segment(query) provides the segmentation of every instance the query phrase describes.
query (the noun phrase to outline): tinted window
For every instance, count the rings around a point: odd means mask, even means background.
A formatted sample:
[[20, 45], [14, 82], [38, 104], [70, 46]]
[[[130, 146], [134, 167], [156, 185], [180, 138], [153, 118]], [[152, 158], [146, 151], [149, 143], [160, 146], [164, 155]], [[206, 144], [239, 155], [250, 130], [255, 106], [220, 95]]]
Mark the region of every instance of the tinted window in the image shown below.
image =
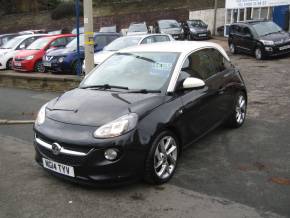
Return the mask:
[[251, 30], [247, 27], [243, 27], [242, 30], [242, 34], [245, 35], [252, 35]]
[[190, 55], [183, 65], [182, 70], [183, 71], [187, 72], [192, 77], [200, 78], [201, 79], [205, 80], [212, 76], [216, 74], [219, 61], [219, 57], [217, 56], [213, 58], [212, 56], [214, 56], [213, 51], [210, 49], [205, 49], [194, 53]]
[[168, 36], [162, 35], [156, 35], [155, 37], [154, 35], [155, 41], [155, 42], [159, 42], [170, 41], [170, 38]]
[[158, 20], [159, 27], [162, 29], [179, 28], [180, 28], [180, 27], [179, 23], [175, 20], [161, 20], [159, 22]]

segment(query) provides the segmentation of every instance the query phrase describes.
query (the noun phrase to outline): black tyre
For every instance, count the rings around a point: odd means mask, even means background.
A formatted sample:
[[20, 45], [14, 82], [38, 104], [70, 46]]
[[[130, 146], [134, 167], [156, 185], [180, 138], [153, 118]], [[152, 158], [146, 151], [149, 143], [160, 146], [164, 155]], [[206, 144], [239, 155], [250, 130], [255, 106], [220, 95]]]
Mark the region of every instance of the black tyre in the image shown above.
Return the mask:
[[263, 51], [261, 47], [257, 47], [255, 50], [254, 55], [255, 53], [255, 57], [257, 60], [261, 60], [265, 59], [265, 56]]
[[230, 43], [229, 45], [229, 49], [232, 54], [237, 54], [238, 53], [237, 50], [236, 45], [234, 43]]
[[238, 128], [242, 126], [245, 121], [246, 117], [247, 109], [247, 100], [244, 92], [238, 92], [235, 97], [235, 100], [234, 111], [229, 118], [226, 123], [226, 126], [233, 128]]
[[37, 61], [34, 67], [34, 71], [36, 72], [43, 73], [45, 72], [45, 68], [42, 62], [43, 61]]
[[176, 169], [180, 148], [179, 142], [176, 136], [172, 132], [168, 131], [164, 131], [159, 134], [154, 140], [147, 157], [145, 165], [145, 171], [144, 180], [151, 184], [156, 184], [156, 185], [165, 183], [170, 180], [174, 173]]
[[82, 63], [84, 62], [81, 61], [78, 67], [78, 62], [76, 61], [75, 60], [72, 64], [72, 74], [77, 75], [78, 75], [78, 69], [80, 72], [79, 71], [80, 75], [82, 72], [82, 68], [81, 70], [82, 66]]
[[13, 59], [9, 59], [7, 62], [6, 67], [9, 71], [10, 70], [13, 68]]

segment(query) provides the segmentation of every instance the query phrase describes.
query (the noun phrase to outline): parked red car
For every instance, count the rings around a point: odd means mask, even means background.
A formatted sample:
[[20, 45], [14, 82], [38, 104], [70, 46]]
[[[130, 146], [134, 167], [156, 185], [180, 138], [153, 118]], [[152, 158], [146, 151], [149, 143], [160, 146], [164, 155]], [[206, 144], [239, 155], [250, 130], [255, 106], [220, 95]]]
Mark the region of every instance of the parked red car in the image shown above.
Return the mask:
[[17, 71], [24, 71], [29, 72], [33, 71], [38, 72], [44, 72], [45, 70], [44, 66], [42, 64], [42, 59], [47, 50], [52, 49], [61, 48], [59, 47], [64, 47], [77, 35], [71, 34], [62, 34], [60, 35], [56, 35], [45, 37], [43, 37], [35, 41], [24, 50], [22, 50], [16, 54], [13, 60], [13, 69]]

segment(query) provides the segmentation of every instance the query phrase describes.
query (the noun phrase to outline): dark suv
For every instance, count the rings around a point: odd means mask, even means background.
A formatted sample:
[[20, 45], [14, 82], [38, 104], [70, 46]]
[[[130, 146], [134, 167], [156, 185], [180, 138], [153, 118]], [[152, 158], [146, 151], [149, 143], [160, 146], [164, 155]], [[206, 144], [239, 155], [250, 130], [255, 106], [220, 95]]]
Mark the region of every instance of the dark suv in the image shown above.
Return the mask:
[[290, 53], [290, 34], [282, 30], [278, 25], [271, 21], [266, 20], [262, 21], [250, 21], [242, 23], [235, 23], [230, 26], [229, 32], [228, 45], [229, 43], [230, 52], [234, 54], [240, 51], [243, 52], [255, 55], [256, 59], [260, 60], [268, 57], [281, 55]]

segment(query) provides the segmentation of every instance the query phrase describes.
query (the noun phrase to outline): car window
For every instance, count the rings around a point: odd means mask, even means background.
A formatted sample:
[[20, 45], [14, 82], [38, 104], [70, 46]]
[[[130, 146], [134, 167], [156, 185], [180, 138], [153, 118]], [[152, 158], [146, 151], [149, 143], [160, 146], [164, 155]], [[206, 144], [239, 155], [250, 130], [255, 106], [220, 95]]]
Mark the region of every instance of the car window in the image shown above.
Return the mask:
[[243, 27], [242, 30], [242, 34], [245, 35], [252, 35], [251, 30], [247, 27]]
[[155, 37], [154, 35], [155, 41], [155, 42], [159, 42], [170, 41], [170, 38], [168, 36], [162, 35], [156, 35]]
[[100, 36], [96, 36], [95, 43], [96, 45], [97, 43], [98, 47], [103, 47], [107, 45], [108, 44], [107, 41], [107, 37], [104, 35], [98, 35]]
[[66, 38], [64, 37], [60, 38], [59, 38], [52, 42], [51, 45], [53, 47], [59, 47], [67, 45], [66, 44]]
[[74, 38], [77, 38], [74, 36], [70, 37], [66, 37], [66, 39], [67, 43], [71, 42]]
[[226, 68], [225, 63], [226, 59], [224, 57], [218, 50], [214, 49], [208, 49], [207, 54], [208, 52], [209, 57], [211, 58], [214, 69], [215, 72], [212, 74], [217, 73], [224, 71]]
[[183, 64], [182, 71], [183, 71], [187, 73], [192, 77], [193, 77], [205, 80], [214, 75], [217, 71], [216, 72], [216, 67], [213, 62], [213, 60], [211, 57], [212, 55], [210, 49], [205, 49], [192, 53]]
[[166, 88], [169, 81], [179, 55], [178, 53], [168, 52], [135, 52], [133, 53], [118, 53], [112, 56], [105, 61], [98, 67], [91, 72], [87, 78], [85, 78], [81, 84], [81, 87], [95, 85], [99, 85], [108, 84], [118, 86], [124, 86], [130, 89], [137, 89], [162, 90]]
[[155, 42], [154, 37], [152, 36], [148, 37], [146, 37], [146, 38], [142, 40], [141, 44], [150, 44]]
[[111, 43], [113, 41], [119, 37], [116, 35], [108, 35], [107, 38], [107, 44]]

